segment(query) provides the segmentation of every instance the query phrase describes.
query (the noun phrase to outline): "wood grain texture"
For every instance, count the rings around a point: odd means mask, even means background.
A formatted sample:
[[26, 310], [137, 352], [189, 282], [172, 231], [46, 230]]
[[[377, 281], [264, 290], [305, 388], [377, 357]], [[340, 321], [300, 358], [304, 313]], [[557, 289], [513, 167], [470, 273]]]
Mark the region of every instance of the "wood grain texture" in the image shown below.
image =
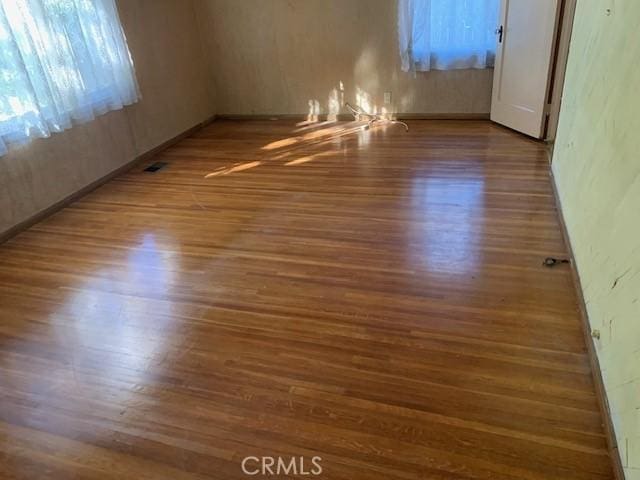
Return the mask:
[[611, 479], [612, 472], [584, 341], [569, 267], [542, 268], [544, 256], [567, 256], [554, 204], [544, 146], [484, 121], [411, 121], [409, 134], [395, 126], [364, 131], [358, 123], [310, 124], [218, 121], [155, 157], [169, 166], [153, 174], [130, 170], [4, 244], [0, 252], [0, 477], [21, 479], [246, 478], [239, 465], [244, 456], [322, 456], [323, 479]]

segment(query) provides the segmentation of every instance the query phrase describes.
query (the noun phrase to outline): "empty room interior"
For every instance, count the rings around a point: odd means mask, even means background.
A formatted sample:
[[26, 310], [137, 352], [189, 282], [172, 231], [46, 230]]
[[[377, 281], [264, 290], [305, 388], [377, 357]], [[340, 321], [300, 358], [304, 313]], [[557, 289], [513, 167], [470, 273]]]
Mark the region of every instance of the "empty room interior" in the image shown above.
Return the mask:
[[0, 479], [31, 480], [314, 478], [336, 480], [640, 480], [640, 0], [0, 0]]

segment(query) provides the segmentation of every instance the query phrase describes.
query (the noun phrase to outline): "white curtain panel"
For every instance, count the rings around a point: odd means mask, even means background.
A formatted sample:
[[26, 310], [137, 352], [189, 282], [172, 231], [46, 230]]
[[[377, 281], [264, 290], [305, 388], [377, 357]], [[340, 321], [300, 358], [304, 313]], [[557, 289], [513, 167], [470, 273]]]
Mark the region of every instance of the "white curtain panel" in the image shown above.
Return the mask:
[[496, 41], [495, 31], [498, 26], [498, 19], [500, 0], [398, 0], [398, 31], [402, 71], [416, 71], [481, 68], [493, 67]]
[[0, 0], [0, 155], [6, 154], [9, 145], [22, 143], [32, 137], [45, 137], [71, 127], [74, 123], [88, 121], [98, 115], [136, 102], [139, 96], [133, 65], [114, 0]]

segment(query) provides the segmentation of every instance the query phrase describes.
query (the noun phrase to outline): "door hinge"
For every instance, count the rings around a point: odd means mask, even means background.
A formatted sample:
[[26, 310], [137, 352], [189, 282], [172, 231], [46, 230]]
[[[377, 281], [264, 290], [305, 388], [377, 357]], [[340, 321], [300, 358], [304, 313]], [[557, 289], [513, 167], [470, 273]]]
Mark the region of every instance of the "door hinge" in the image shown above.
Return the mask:
[[550, 115], [552, 104], [550, 103], [546, 103], [544, 106], [544, 108], [543, 113], [546, 115]]

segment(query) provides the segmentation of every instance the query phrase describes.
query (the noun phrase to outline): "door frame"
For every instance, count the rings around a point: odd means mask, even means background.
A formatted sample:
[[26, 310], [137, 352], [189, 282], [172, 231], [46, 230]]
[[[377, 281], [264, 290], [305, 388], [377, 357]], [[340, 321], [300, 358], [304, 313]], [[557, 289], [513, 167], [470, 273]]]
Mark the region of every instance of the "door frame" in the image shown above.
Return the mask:
[[549, 107], [544, 130], [543, 138], [546, 142], [553, 143], [557, 132], [568, 58], [577, 0], [561, 0], [558, 26], [556, 34], [555, 48], [552, 71], [547, 100]]

